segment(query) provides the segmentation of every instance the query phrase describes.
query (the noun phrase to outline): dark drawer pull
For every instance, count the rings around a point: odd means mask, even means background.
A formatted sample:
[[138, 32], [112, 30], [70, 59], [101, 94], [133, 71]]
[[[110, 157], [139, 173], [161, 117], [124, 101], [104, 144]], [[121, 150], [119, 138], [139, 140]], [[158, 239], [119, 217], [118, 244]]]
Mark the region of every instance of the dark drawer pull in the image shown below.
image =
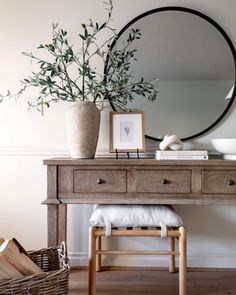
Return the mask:
[[163, 184], [167, 184], [168, 183], [167, 179], [162, 179], [161, 182]]
[[227, 181], [227, 184], [231, 186], [234, 185], [234, 181], [230, 179], [230, 180]]
[[105, 182], [101, 179], [97, 179], [97, 184], [101, 184]]

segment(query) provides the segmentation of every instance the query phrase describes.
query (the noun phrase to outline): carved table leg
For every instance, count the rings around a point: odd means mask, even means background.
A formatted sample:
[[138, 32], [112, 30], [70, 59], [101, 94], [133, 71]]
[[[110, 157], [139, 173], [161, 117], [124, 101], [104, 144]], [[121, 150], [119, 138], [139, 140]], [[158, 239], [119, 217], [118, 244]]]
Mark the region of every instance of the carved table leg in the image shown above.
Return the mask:
[[49, 204], [47, 205], [48, 211], [48, 217], [47, 215], [48, 223], [48, 247], [58, 245], [58, 205], [49, 205]]
[[67, 242], [67, 204], [61, 204], [57, 207], [59, 207], [58, 224], [58, 244], [59, 244], [63, 241]]
[[57, 180], [58, 174], [56, 165], [52, 165], [47, 167], [47, 198], [46, 200], [42, 202], [42, 204], [46, 204], [48, 209], [47, 211], [48, 235], [48, 247], [58, 245], [58, 241], [59, 239], [58, 235], [59, 229], [58, 231], [59, 216], [58, 218], [59, 212], [59, 205], [60, 203], [58, 199], [57, 190]]

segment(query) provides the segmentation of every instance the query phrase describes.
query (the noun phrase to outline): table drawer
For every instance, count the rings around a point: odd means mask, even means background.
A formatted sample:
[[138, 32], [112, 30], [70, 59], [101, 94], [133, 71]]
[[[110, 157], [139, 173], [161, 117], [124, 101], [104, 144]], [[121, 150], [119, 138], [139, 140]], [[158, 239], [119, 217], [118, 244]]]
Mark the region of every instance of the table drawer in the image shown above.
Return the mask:
[[213, 170], [211, 171], [202, 171], [202, 191], [203, 193], [216, 194], [236, 194], [236, 170], [231, 171], [225, 170]]
[[147, 192], [152, 193], [190, 193], [190, 185], [191, 181], [190, 178], [191, 174], [189, 170], [138, 170], [137, 173], [137, 179], [136, 177], [137, 185], [137, 192], [143, 193]]
[[126, 170], [88, 170], [84, 170], [73, 170], [73, 191], [76, 193], [125, 193], [127, 190], [127, 174]]

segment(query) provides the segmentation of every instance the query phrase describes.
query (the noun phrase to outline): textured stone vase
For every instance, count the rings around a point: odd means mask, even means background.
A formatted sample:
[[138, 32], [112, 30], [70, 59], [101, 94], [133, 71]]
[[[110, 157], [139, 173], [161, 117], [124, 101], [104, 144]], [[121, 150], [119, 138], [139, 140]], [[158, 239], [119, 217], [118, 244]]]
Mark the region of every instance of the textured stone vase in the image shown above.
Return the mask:
[[69, 105], [66, 116], [67, 126], [67, 131], [70, 150], [72, 158], [94, 158], [96, 150], [99, 132], [100, 120], [100, 112], [96, 106], [93, 102], [79, 101]]

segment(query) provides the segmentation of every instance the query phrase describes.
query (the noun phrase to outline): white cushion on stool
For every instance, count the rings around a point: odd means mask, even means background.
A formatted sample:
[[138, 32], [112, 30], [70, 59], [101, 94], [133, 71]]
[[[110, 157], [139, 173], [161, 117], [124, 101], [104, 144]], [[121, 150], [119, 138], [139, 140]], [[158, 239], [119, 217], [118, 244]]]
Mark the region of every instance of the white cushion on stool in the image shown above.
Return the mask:
[[91, 217], [90, 222], [92, 226], [106, 227], [106, 236], [111, 236], [111, 227], [139, 227], [143, 226], [152, 227], [161, 227], [161, 236], [166, 238], [167, 232], [167, 227], [176, 227], [181, 226], [183, 222], [180, 216], [174, 211], [172, 207], [165, 205], [95, 205], [94, 210]]

